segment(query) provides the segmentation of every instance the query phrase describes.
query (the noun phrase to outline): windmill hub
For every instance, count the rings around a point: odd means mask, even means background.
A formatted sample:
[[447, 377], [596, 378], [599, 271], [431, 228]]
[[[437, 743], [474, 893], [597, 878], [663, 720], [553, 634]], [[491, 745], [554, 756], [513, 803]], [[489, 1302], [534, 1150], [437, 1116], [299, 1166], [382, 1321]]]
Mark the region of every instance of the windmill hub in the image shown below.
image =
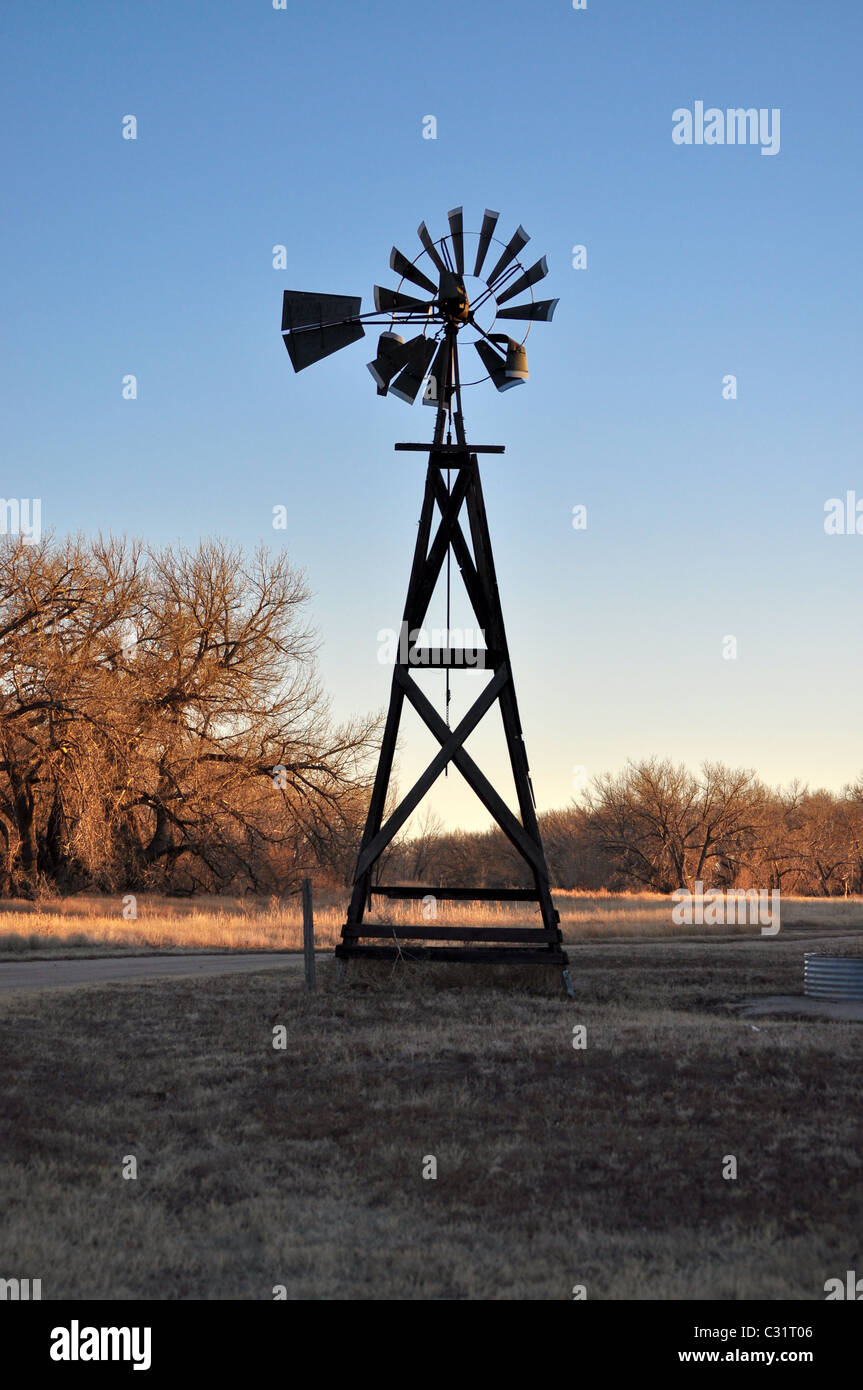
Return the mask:
[[441, 274], [440, 283], [440, 305], [445, 319], [451, 323], [460, 325], [468, 321], [470, 310], [470, 304], [463, 278], [448, 270], [443, 270]]

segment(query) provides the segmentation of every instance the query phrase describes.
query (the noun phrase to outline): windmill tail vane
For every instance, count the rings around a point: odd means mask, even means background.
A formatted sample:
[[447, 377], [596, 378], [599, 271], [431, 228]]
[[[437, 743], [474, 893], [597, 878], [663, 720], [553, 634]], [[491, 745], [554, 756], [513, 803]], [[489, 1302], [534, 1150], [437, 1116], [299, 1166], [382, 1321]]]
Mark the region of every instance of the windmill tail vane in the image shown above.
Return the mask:
[[[502, 393], [528, 381], [526, 340], [534, 322], [551, 322], [558, 300], [536, 300], [533, 288], [549, 273], [545, 256], [526, 267], [520, 258], [530, 238], [520, 224], [506, 243], [496, 236], [499, 213], [486, 209], [479, 232], [465, 232], [461, 206], [447, 213], [449, 232], [435, 241], [423, 221], [417, 231], [422, 248], [413, 261], [394, 246], [388, 264], [400, 281], [395, 288], [374, 286], [374, 309], [363, 314], [359, 296], [284, 292], [281, 335], [296, 373], [364, 337], [366, 326], [381, 326], [375, 357], [367, 365], [378, 392], [414, 404], [424, 384], [423, 403], [437, 410], [432, 444], [398, 443], [395, 449], [428, 453], [426, 484], [401, 630], [411, 636], [395, 660], [389, 706], [348, 910], [336, 956], [343, 961], [357, 958], [534, 964], [562, 967], [567, 992], [572, 992], [537, 816], [516, 696], [478, 466], [478, 454], [503, 454], [503, 446], [466, 443], [461, 390], [488, 380]], [[380, 884], [375, 873], [381, 856], [450, 763], [457, 768], [522, 860], [525, 886]], [[456, 925], [427, 921], [397, 925], [366, 920], [374, 898], [407, 900], [462, 901], [530, 902], [540, 913], [539, 925]], [[485, 647], [421, 647], [425, 620], [439, 579], [446, 578], [448, 643], [451, 557], [455, 559]], [[439, 744], [439, 751], [404, 797], [386, 814], [400, 721], [406, 705], [411, 706]], [[466, 751], [466, 740], [495, 705], [500, 709], [518, 807], [516, 814]], [[453, 730], [449, 722], [450, 672], [481, 666], [492, 677]], [[416, 678], [418, 671], [446, 671], [446, 720], [439, 714]], [[462, 379], [459, 347], [472, 348], [478, 377]], [[526, 325], [521, 339], [516, 336], [518, 323]]]

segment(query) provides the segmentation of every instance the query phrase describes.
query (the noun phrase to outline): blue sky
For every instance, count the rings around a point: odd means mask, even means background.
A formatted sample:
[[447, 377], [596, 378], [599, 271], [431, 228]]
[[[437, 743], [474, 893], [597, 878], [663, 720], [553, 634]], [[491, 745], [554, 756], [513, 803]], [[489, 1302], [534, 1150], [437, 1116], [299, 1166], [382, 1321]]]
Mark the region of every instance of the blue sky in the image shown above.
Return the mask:
[[[465, 394], [468, 437], [507, 447], [482, 470], [525, 733], [540, 810], [568, 802], [576, 765], [592, 774], [650, 754], [752, 766], [768, 780], [838, 787], [863, 769], [859, 724], [863, 639], [859, 600], [863, 536], [825, 536], [824, 502], [855, 488], [862, 499], [859, 53], [863, 47], [863, 9], [853, 0], [731, 0], [711, 7], [686, 0], [592, 0], [579, 12], [566, 0], [443, 0], [440, 4], [246, 3], [73, 3], [45, 6], [8, 1], [0, 18], [4, 212], [0, 232], [4, 281], [0, 496], [42, 497], [43, 523], [59, 531], [125, 531], [161, 543], [215, 534], [246, 544], [284, 545], [309, 575], [324, 677], [338, 715], [385, 705], [391, 673], [377, 661], [377, 631], [399, 622], [424, 477], [421, 457], [393, 454], [395, 440], [427, 438], [433, 413], [377, 396], [364, 364], [374, 353], [375, 335], [295, 377], [278, 334], [283, 288], [360, 294], [369, 309], [373, 283], [395, 284], [387, 265], [393, 243], [414, 257], [420, 219], [441, 236], [447, 209], [462, 203], [470, 230], [494, 207], [506, 238], [520, 221], [551, 268], [541, 293], [561, 298], [554, 323], [529, 335], [530, 383], [500, 396], [486, 383]], [[781, 148], [674, 145], [671, 112], [696, 103], [781, 110]], [[455, 773], [437, 791], [435, 806], [449, 823], [484, 825], [486, 817]], [[399, 774], [406, 787], [433, 749], [407, 724]], [[503, 787], [503, 751], [489, 733], [470, 747]], [[463, 711], [477, 677], [454, 678], [454, 715]], [[124, 374], [138, 376], [138, 400], [121, 399]], [[274, 505], [288, 507], [287, 531], [271, 530]], [[572, 506], [587, 505], [587, 530], [572, 530]], [[137, 116], [138, 140], [121, 138], [124, 115]], [[723, 400], [722, 378], [738, 377], [738, 399]], [[587, 269], [572, 269], [573, 245], [587, 246]], [[275, 244], [287, 246], [288, 270], [272, 268]], [[436, 116], [437, 140], [422, 139], [423, 116]], [[737, 638], [737, 660], [722, 659], [725, 636]]]

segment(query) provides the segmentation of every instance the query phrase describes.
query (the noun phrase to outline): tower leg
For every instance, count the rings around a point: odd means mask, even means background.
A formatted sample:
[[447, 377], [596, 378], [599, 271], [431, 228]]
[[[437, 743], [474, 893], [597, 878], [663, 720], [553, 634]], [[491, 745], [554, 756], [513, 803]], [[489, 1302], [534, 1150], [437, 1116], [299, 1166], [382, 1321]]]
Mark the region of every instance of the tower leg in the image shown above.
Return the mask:
[[500, 693], [500, 708], [523, 827], [540, 851], [542, 868], [533, 867], [533, 873], [544, 925], [549, 929], [559, 927], [559, 915], [553, 904], [547, 867], [542, 846], [526, 749], [518, 708], [488, 525], [479, 471], [477, 466], [467, 497], [466, 505], [472, 541], [478, 569], [485, 581], [490, 636], [487, 640], [502, 652], [510, 672], [510, 678]]
[[[390, 782], [404, 700], [404, 689], [397, 677], [397, 666], [392, 680], [389, 704], [376, 774], [358, 859], [359, 864], [367, 847], [381, 829]], [[435, 504], [432, 483], [432, 465], [427, 470], [424, 495], [403, 617], [403, 630], [409, 635], [412, 629], [412, 620], [416, 605], [416, 593], [426, 562]], [[362, 923], [371, 884], [372, 866], [356, 874], [346, 924]]]

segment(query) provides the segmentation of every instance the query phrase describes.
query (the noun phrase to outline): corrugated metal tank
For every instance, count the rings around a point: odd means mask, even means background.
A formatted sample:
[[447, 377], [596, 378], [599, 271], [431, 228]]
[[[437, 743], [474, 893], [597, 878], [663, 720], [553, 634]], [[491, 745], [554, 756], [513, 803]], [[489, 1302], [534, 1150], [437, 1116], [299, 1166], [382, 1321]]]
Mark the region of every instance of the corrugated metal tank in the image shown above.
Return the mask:
[[804, 992], [806, 996], [819, 999], [836, 1000], [863, 1000], [863, 957], [838, 957], [815, 953], [804, 953]]

